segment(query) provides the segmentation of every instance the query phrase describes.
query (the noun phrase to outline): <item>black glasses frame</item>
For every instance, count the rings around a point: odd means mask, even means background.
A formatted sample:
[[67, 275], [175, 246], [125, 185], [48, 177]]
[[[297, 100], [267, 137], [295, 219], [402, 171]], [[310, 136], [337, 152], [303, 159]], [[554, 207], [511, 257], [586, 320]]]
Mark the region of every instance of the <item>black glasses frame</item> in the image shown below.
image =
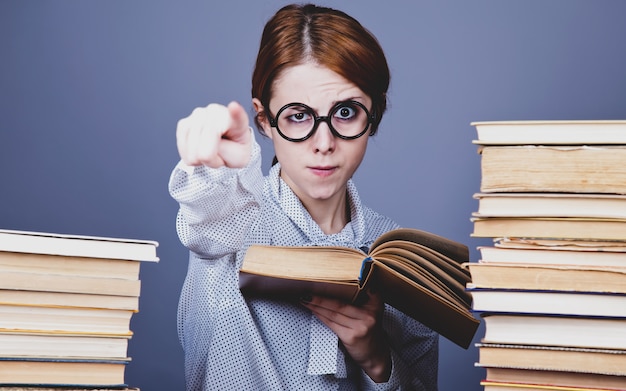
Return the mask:
[[[318, 116], [316, 112], [312, 108], [305, 104], [295, 102], [284, 105], [277, 113], [277, 115], [273, 118], [267, 106], [265, 109], [270, 126], [277, 129], [278, 133], [286, 140], [293, 142], [301, 142], [306, 140], [314, 134], [318, 128], [321, 122], [326, 122], [331, 132], [334, 136], [344, 140], [352, 140], [363, 136], [375, 121], [375, 117], [362, 103], [352, 100], [337, 102], [330, 110], [327, 116]], [[282, 133], [282, 132], [278, 126], [277, 119], [284, 110], [295, 106], [300, 106], [306, 109], [313, 116], [314, 124], [310, 132], [305, 136], [301, 138], [291, 138]], [[347, 105], [356, 105], [363, 109], [367, 117], [367, 122], [365, 127], [359, 134], [352, 136], [344, 136], [337, 131], [332, 124], [331, 119], [334, 114], [340, 109]]]

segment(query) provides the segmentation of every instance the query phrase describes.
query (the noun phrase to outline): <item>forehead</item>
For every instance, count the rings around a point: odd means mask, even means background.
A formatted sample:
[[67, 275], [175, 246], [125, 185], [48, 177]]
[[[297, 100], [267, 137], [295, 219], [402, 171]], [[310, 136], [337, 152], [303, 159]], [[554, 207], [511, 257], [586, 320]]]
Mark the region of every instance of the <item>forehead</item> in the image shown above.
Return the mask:
[[354, 84], [335, 72], [323, 66], [312, 63], [305, 63], [288, 68], [282, 72], [280, 76], [274, 80], [272, 92], [271, 106], [281, 106], [288, 103], [295, 102], [305, 103], [317, 109], [324, 108], [331, 105], [335, 102], [350, 99], [358, 100], [364, 103], [369, 103], [369, 98]]

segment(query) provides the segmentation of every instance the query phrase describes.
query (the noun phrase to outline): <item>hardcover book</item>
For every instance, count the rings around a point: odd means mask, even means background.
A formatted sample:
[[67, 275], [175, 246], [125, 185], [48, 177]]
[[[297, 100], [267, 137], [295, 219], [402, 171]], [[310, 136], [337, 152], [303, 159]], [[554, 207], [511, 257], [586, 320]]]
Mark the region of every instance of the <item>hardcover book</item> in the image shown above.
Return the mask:
[[559, 265], [515, 264], [507, 263], [479, 262], [466, 264], [472, 274], [472, 287], [481, 288], [524, 289], [531, 290], [557, 291], [622, 293], [626, 294], [626, 268], [620, 267], [594, 266]]
[[626, 194], [626, 145], [616, 146], [545, 146], [522, 145], [518, 146], [484, 146], [479, 149], [481, 156], [481, 192], [553, 192]]
[[486, 381], [492, 382], [526, 384], [549, 385], [560, 387], [597, 387], [601, 389], [614, 390], [626, 390], [626, 377], [622, 376], [595, 374], [577, 372], [535, 370], [515, 368], [485, 367], [486, 375]]
[[125, 388], [124, 372], [129, 360], [89, 359], [34, 357], [0, 357], [0, 386], [14, 386], [21, 385], [28, 386], [51, 387], [112, 388]]
[[357, 249], [338, 247], [286, 247], [253, 245], [247, 250], [240, 273], [240, 288], [244, 294], [269, 296], [294, 300], [306, 295], [325, 295], [353, 302], [358, 301], [369, 287], [375, 287], [386, 302], [426, 325], [460, 346], [468, 348], [480, 322], [471, 315], [471, 295], [465, 291], [465, 286], [470, 280], [469, 273], [461, 266], [469, 257], [468, 248], [464, 245], [428, 232], [405, 228], [388, 232], [378, 239], [367, 253]]
[[626, 376], [626, 350], [614, 349], [599, 349], [526, 345], [480, 343], [476, 345], [479, 350], [479, 362], [481, 366], [510, 368], [519, 368], [539, 370], [568, 371], [620, 376]]
[[478, 247], [481, 256], [479, 263], [513, 264], [566, 266], [593, 267], [609, 267], [626, 268], [626, 249], [622, 243], [577, 242], [561, 240], [538, 245], [536, 241], [532, 240], [508, 238], [496, 241], [493, 246], [482, 246]]
[[473, 298], [473, 309], [477, 312], [498, 312], [532, 314], [553, 314], [598, 317], [626, 317], [626, 294], [585, 292], [559, 291], [526, 290], [505, 288], [499, 289], [477, 288], [468, 283], [468, 289]]
[[477, 121], [470, 124], [476, 128], [477, 138], [473, 143], [483, 145], [507, 145], [528, 144], [549, 145], [553, 144], [562, 145], [595, 145], [626, 144], [626, 121], [622, 120], [529, 120], [525, 121]]
[[626, 318], [598, 317], [586, 317], [538, 314], [534, 315], [527, 315], [515, 313], [486, 313], [482, 314], [485, 324], [485, 334], [482, 342], [491, 343], [576, 347], [585, 348], [620, 349], [626, 350]]

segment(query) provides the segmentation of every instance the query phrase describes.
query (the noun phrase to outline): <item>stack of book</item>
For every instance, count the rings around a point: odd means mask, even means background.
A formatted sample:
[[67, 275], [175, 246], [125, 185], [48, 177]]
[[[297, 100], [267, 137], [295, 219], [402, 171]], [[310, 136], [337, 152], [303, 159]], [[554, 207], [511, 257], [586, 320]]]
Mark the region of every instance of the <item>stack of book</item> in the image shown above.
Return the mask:
[[486, 377], [482, 384], [486, 391], [543, 390], [626, 390], [626, 195], [626, 121], [502, 121], [498, 122], [475, 122], [481, 163], [480, 193], [476, 194], [478, 209], [472, 216], [474, 237], [493, 238], [493, 246], [480, 246], [480, 260], [467, 264], [473, 281], [466, 286], [473, 299], [473, 310], [481, 315], [485, 323], [485, 334], [478, 346], [479, 358], [476, 365], [486, 369]]
[[140, 288], [140, 261], [157, 262], [156, 242], [110, 238], [5, 230], [0, 230], [0, 390], [97, 389], [128, 389], [124, 379], [125, 368], [130, 359], [127, 354], [128, 344], [132, 334], [130, 327], [131, 316], [138, 311]]

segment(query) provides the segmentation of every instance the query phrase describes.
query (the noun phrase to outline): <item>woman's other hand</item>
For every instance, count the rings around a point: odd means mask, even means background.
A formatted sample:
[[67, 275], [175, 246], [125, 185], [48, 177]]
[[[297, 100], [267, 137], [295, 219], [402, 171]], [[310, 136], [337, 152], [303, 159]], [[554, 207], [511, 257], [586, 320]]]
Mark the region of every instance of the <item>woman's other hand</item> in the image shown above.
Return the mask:
[[388, 381], [391, 371], [391, 358], [390, 351], [382, 325], [382, 319], [384, 308], [384, 303], [379, 295], [368, 292], [368, 300], [363, 304], [357, 306], [337, 300], [318, 296], [314, 296], [310, 299], [301, 303], [310, 310], [337, 335], [348, 353], [373, 381], [380, 383]]

